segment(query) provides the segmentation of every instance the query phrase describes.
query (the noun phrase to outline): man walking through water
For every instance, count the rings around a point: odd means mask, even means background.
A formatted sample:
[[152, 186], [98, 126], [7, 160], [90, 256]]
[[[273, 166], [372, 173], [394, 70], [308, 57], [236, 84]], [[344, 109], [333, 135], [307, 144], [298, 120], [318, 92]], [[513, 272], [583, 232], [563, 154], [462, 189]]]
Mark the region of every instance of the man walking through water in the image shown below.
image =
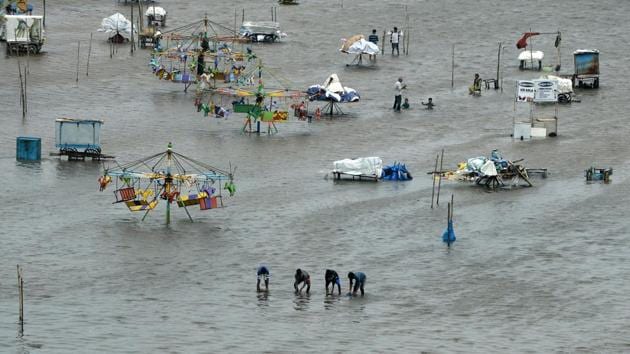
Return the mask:
[[394, 27], [392, 34], [391, 32], [390, 40], [392, 48], [392, 55], [394, 55], [394, 50], [396, 51], [396, 55], [399, 56], [399, 43], [403, 33], [398, 31], [397, 27]]
[[395, 84], [395, 88], [394, 86], [395, 92], [395, 98], [393, 107], [394, 111], [399, 112], [401, 111], [402, 95], [402, 90], [406, 89], [406, 85], [403, 85], [403, 78], [399, 77], [397, 82]]

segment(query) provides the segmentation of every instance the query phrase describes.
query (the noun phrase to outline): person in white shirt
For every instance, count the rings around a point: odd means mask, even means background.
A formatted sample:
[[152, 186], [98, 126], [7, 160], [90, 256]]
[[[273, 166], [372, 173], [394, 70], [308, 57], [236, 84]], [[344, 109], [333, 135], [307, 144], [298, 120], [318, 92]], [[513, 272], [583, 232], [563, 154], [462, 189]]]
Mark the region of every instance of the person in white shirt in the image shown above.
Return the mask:
[[390, 36], [390, 41], [392, 48], [392, 55], [394, 55], [394, 51], [395, 49], [397, 55], [399, 55], [399, 43], [403, 35], [402, 31], [398, 31], [397, 27], [394, 27], [393, 31]]
[[403, 78], [399, 77], [397, 82], [395, 84], [394, 88], [395, 92], [395, 96], [394, 105], [393, 107], [394, 111], [400, 112], [401, 110], [402, 96], [402, 90], [406, 89], [406, 85], [403, 85]]

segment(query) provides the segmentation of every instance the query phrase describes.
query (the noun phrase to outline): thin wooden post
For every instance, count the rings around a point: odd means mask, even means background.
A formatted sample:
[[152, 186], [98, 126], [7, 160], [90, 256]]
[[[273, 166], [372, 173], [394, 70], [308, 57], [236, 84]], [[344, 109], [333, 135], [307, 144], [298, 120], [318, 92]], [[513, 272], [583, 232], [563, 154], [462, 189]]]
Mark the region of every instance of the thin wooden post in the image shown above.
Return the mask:
[[24, 70], [24, 91], [23, 89], [24, 95], [24, 109], [23, 107], [24, 114], [23, 114], [25, 118], [25, 116], [28, 111], [27, 91], [27, 78], [26, 67]]
[[436, 155], [436, 158], [434, 170], [432, 174], [433, 181], [432, 184], [432, 191], [431, 208], [433, 209], [434, 202], [435, 188], [435, 182], [436, 176], [438, 172], [438, 165], [439, 155], [440, 154]]
[[[502, 44], [503, 43], [499, 42], [498, 56], [497, 63], [497, 69], [495, 85], [499, 86], [500, 72], [500, 64], [501, 56]], [[495, 86], [495, 88], [499, 88], [497, 87]]]
[[19, 319], [20, 325], [24, 326], [23, 325], [24, 319], [24, 293], [23, 289], [24, 285], [21, 266], [17, 265], [17, 279], [19, 303]]
[[78, 85], [79, 77], [79, 73], [80, 55], [80, 41], [78, 41], [77, 52], [76, 72], [76, 82]]
[[45, 29], [46, 25], [46, 0], [43, 0], [43, 26]]
[[454, 67], [455, 65], [454, 60], [455, 44], [453, 44], [452, 47], [452, 64], [451, 71], [452, 75], [451, 80], [451, 87], [454, 88]]
[[130, 51], [132, 55], [133, 55], [135, 47], [134, 32], [134, 13], [135, 11], [133, 5], [131, 7], [131, 38], [130, 43], [131, 41]]
[[442, 176], [441, 172], [443, 169], [443, 161], [444, 149], [442, 149], [440, 159], [440, 172], [438, 182], [437, 192], [436, 205], [440, 206], [439, 205], [439, 199], [440, 195], [441, 183]]
[[242, 12], [242, 22], [245, 22], [245, 10], [243, 7]]
[[382, 55], [384, 55], [385, 45], [386, 41], [385, 40], [386, 34], [386, 30], [383, 30], [382, 44]]
[[89, 44], [87, 60], [86, 71], [86, 76], [90, 75], [89, 74], [89, 68], [91, 52], [92, 45], [93, 33], [90, 33], [90, 40]]

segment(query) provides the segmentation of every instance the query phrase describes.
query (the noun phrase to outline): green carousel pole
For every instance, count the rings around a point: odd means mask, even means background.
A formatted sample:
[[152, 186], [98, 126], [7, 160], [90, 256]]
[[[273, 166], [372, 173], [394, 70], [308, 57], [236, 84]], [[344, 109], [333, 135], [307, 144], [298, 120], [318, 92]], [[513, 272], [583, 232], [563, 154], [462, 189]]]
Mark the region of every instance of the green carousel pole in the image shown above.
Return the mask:
[[166, 206], [166, 224], [170, 226], [170, 206], [171, 202], [170, 199], [171, 187], [173, 179], [171, 173], [172, 151], [172, 144], [173, 143], [169, 142], [167, 150], [167, 165], [165, 183], [165, 189], [167, 205]]

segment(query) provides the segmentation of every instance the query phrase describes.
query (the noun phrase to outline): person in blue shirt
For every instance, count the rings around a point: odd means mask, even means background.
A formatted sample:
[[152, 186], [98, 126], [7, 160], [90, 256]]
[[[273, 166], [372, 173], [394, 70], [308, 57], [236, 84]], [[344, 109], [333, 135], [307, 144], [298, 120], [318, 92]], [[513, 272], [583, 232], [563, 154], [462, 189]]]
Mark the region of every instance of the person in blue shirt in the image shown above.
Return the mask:
[[[311, 282], [310, 276], [307, 272], [302, 270], [298, 268], [296, 271], [295, 276], [294, 288], [296, 293], [301, 293], [305, 286], [307, 287], [306, 292], [308, 294], [310, 290]], [[302, 287], [298, 290], [298, 284], [303, 283]]]
[[333, 270], [327, 269], [325, 273], [326, 289], [326, 295], [329, 295], [328, 288], [329, 284], [331, 284], [331, 290], [330, 295], [334, 295], [334, 290], [335, 284], [337, 285], [338, 289], [338, 294], [341, 295], [340, 283], [340, 279], [338, 274], [337, 272]]
[[[366, 280], [366, 276], [364, 273], [360, 272], [350, 272], [348, 273], [349, 285], [349, 291], [352, 291], [352, 295], [356, 295], [357, 291], [360, 289], [362, 297], [364, 294], [364, 287]], [[354, 290], [353, 287], [353, 280], [354, 282]]]
[[268, 291], [268, 289], [270, 273], [267, 267], [263, 265], [257, 268], [257, 292], [261, 292], [261, 290], [260, 286], [261, 280], [264, 280], [265, 286], [265, 291]]

